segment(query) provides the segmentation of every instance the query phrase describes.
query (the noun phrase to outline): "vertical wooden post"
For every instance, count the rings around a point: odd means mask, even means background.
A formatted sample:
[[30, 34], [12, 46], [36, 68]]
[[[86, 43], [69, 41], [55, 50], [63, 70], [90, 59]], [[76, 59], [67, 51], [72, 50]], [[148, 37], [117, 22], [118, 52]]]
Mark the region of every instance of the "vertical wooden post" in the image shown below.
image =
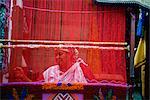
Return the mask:
[[135, 14], [134, 16], [131, 12], [131, 28], [130, 41], [130, 78], [134, 78], [134, 54], [135, 40]]
[[146, 31], [147, 29], [146, 36], [146, 60], [145, 73], [145, 98], [143, 99], [148, 100], [150, 99], [149, 92], [150, 78], [150, 72], [149, 74], [150, 66], [150, 27], [149, 29], [150, 25], [150, 8], [148, 11], [148, 16], [146, 18], [146, 24], [147, 22], [146, 27]]
[[[10, 0], [10, 13], [9, 20], [8, 33], [8, 40], [11, 40], [11, 37], [12, 33], [11, 35], [12, 29], [12, 18], [13, 4], [13, 0]], [[10, 64], [10, 60], [11, 50], [9, 47], [8, 52], [8, 64]], [[8, 45], [10, 45], [10, 42], [8, 42]]]

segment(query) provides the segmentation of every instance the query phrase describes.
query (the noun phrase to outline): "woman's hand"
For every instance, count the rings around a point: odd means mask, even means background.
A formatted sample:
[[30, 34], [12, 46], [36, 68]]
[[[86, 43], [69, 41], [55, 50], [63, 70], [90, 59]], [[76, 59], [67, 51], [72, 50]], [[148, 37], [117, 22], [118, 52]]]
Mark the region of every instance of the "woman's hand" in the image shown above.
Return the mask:
[[31, 80], [25, 75], [24, 70], [20, 67], [16, 67], [13, 69], [15, 81], [20, 82], [25, 82], [23, 81], [31, 82]]

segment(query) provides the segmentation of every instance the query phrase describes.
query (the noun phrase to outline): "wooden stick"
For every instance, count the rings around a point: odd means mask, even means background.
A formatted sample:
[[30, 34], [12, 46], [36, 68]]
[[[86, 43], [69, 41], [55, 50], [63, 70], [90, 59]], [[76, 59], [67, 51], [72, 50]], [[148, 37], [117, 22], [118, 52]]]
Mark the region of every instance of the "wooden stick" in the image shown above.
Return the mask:
[[63, 48], [61, 47], [67, 48], [71, 47], [72, 48], [77, 48], [92, 49], [99, 49], [114, 50], [125, 50], [128, 48], [126, 47], [114, 47], [110, 46], [108, 47], [100, 46], [96, 46], [82, 45], [45, 45], [31, 44], [25, 44], [11, 45], [2, 45], [1, 43], [0, 48]]
[[12, 40], [4, 39], [0, 39], [0, 41], [5, 42], [9, 42], [20, 43], [18, 42], [23, 43], [35, 43], [50, 44], [79, 44], [94, 45], [116, 45], [123, 46], [127, 46], [127, 42], [96, 42], [82, 41], [58, 41], [44, 40]]

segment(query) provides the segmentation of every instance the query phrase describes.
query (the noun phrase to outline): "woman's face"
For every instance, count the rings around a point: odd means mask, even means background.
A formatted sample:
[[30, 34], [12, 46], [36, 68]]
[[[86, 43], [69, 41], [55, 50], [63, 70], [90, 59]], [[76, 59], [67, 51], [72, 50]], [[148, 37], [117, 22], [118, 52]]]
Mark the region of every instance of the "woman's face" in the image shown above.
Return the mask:
[[67, 65], [70, 60], [69, 52], [64, 51], [60, 50], [59, 50], [55, 51], [55, 53], [56, 63], [61, 66], [67, 66]]

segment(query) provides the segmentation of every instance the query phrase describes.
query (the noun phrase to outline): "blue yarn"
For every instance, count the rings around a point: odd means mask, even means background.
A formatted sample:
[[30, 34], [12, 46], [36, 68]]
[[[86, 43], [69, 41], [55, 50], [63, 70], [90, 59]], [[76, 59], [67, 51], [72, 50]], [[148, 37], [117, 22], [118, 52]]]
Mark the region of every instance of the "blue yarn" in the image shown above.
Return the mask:
[[59, 82], [58, 84], [57, 82], [57, 86], [61, 86], [63, 84]]
[[22, 88], [24, 89], [22, 90], [20, 100], [24, 100], [27, 95], [27, 89], [26, 88]]
[[145, 12], [146, 11], [141, 11], [143, 12], [139, 14], [141, 14], [141, 18], [140, 16], [137, 26], [137, 30], [136, 35], [140, 37], [143, 37], [143, 33], [142, 35], [143, 31], [143, 25], [144, 27], [143, 23], [144, 25]]

